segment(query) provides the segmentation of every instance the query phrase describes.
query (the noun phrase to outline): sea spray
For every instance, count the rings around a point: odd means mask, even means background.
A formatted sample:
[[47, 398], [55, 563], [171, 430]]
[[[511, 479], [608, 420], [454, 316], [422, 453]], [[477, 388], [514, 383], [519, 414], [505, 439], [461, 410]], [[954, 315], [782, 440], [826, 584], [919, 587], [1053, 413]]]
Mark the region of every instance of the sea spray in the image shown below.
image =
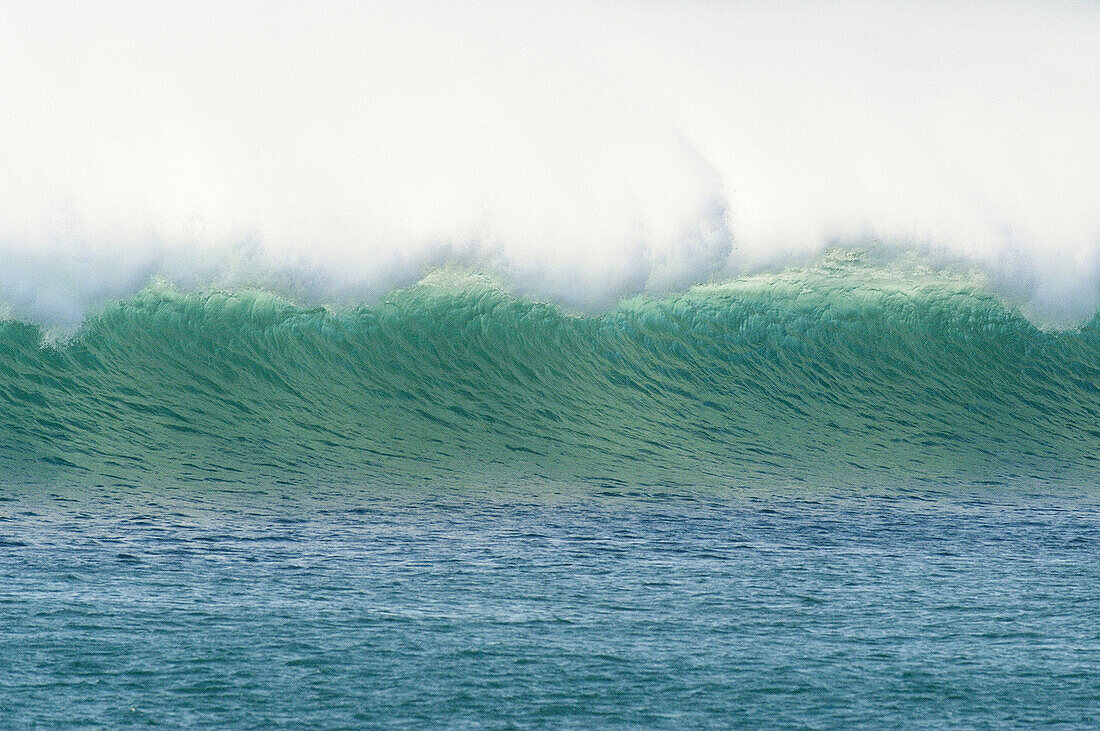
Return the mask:
[[800, 3], [754, 3], [418, 2], [163, 3], [111, 0], [104, 3], [38, 3], [11, 10], [0, 24], [0, 81], [7, 113], [0, 115], [0, 305], [37, 324], [72, 328], [109, 302], [130, 297], [160, 276], [186, 290], [260, 288], [294, 294], [295, 301], [348, 307], [379, 298], [449, 264], [492, 273], [522, 296], [597, 313], [638, 292], [659, 297], [697, 283], [803, 263], [828, 246], [882, 245], [980, 265], [1000, 294], [1038, 318], [1076, 326], [1094, 314], [1100, 278], [1100, 151], [1094, 140], [1100, 125], [1100, 13], [1093, 3], [954, 4], [837, 2], [809, 8]]

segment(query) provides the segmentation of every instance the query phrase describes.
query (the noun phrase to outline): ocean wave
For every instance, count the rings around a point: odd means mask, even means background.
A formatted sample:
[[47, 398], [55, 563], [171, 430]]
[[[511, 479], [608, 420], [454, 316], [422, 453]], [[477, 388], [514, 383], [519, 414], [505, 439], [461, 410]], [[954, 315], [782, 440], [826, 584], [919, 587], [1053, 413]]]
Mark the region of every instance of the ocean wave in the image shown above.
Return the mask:
[[0, 448], [0, 468], [7, 479], [37, 478], [76, 482], [216, 482], [358, 480], [410, 484], [430, 480], [468, 481], [483, 476], [735, 486], [756, 481], [911, 480], [932, 479], [1003, 480], [1095, 475], [1100, 460], [1100, 319], [1061, 332], [1039, 329], [979, 283], [930, 270], [894, 271], [839, 255], [818, 266], [700, 286], [662, 298], [636, 297], [601, 315], [577, 314], [509, 294], [484, 277], [445, 271], [376, 304], [340, 310], [299, 306], [264, 291], [185, 293], [157, 286], [107, 308], [68, 339], [46, 343], [43, 328], [14, 320], [0, 325], [0, 416], [7, 436]]

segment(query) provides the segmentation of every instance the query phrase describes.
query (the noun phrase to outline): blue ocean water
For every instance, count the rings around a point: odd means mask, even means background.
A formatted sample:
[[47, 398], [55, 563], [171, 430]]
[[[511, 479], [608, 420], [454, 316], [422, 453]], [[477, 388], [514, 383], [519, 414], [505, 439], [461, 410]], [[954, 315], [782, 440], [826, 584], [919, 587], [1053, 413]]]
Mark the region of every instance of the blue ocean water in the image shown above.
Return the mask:
[[157, 288], [115, 305], [60, 341], [32, 324], [9, 320], [0, 329], [0, 726], [582, 727], [1087, 726], [1100, 723], [1100, 330], [1095, 319], [1074, 330], [1043, 331], [973, 283], [937, 274], [891, 273], [856, 265], [785, 272], [627, 302], [600, 316], [582, 316], [510, 296], [479, 280], [408, 290], [377, 304], [343, 312], [301, 307], [263, 292], [184, 294]]
[[623, 496], [618, 489], [531, 483], [523, 487], [380, 495], [369, 487], [304, 498], [297, 492], [36, 494], [5, 502], [0, 577], [0, 720], [4, 726], [581, 727], [1089, 726], [1100, 722], [1100, 561], [1100, 493], [1066, 488], [881, 489], [874, 494], [812, 488]]

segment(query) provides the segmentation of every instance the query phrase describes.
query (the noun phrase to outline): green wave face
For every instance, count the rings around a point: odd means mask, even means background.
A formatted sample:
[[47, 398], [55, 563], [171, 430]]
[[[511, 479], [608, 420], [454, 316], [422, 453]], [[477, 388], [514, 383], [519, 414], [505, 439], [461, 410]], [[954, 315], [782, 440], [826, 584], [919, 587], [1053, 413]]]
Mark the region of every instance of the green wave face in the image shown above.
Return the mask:
[[351, 480], [398, 484], [487, 476], [731, 486], [756, 481], [1093, 479], [1100, 464], [1100, 330], [1096, 319], [1074, 332], [1044, 332], [964, 280], [929, 274], [894, 274], [861, 266], [802, 270], [702, 287], [662, 299], [634, 299], [599, 317], [574, 317], [552, 306], [515, 299], [477, 278], [418, 286], [375, 306], [337, 312], [297, 307], [266, 293], [187, 295], [152, 289], [101, 314], [65, 344], [45, 345], [39, 328], [14, 321], [0, 325], [0, 412], [7, 440], [0, 448], [0, 468], [8, 479], [66, 480], [74, 483], [243, 482]]

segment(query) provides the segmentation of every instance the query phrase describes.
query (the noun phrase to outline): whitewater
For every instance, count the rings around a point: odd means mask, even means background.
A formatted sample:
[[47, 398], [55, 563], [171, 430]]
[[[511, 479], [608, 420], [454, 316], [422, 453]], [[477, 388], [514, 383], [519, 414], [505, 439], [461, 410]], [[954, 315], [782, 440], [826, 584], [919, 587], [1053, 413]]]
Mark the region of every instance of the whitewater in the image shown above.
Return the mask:
[[1088, 2], [553, 2], [134, 2], [0, 3], [0, 727], [612, 728], [1092, 727], [1100, 722], [1100, 187], [1100, 5]]
[[0, 122], [0, 300], [13, 318], [72, 332], [87, 316], [162, 277], [185, 289], [260, 287], [308, 304], [353, 306], [373, 302], [443, 266], [456, 265], [493, 275], [523, 296], [589, 312], [606, 311], [626, 296], [676, 292], [694, 284], [806, 263], [831, 247], [873, 249], [888, 258], [916, 250], [943, 264], [977, 267], [989, 275], [993, 289], [1042, 325], [1068, 327], [1087, 321], [1097, 305], [1100, 189], [1098, 14], [1090, 3], [938, 6], [844, 2], [822, 7], [704, 3], [690, 8], [660, 3], [326, 3], [320, 13], [305, 3], [161, 4], [110, 2], [7, 7], [0, 33], [0, 81], [7, 111]]

